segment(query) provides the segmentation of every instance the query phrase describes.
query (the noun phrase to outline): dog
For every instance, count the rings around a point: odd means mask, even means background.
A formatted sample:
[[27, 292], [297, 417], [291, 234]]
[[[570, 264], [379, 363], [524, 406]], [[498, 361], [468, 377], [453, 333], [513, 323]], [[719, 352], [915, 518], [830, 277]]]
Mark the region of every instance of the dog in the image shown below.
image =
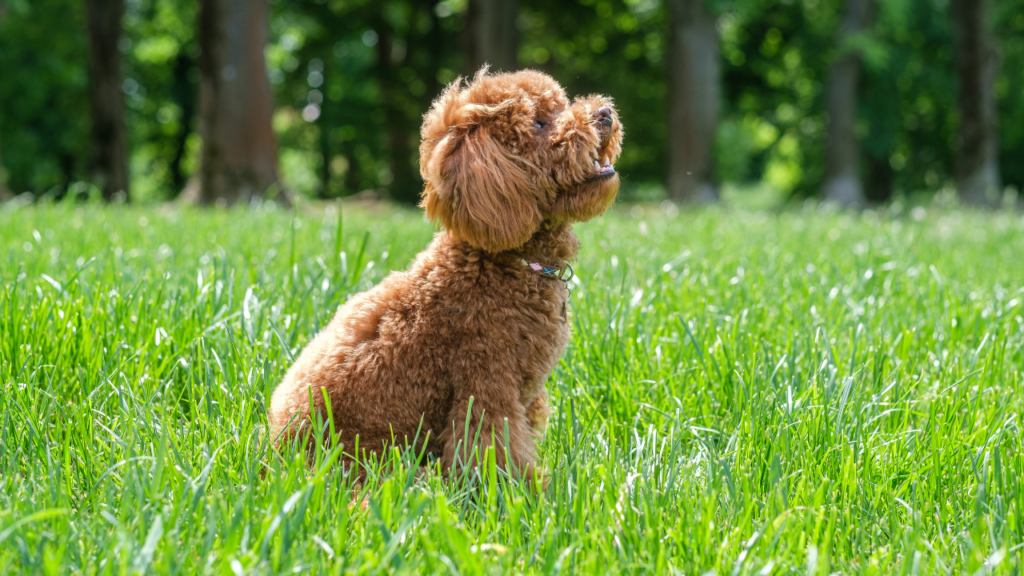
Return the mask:
[[[620, 184], [613, 164], [620, 154], [623, 131], [610, 97], [592, 95], [570, 101], [556, 80], [536, 70], [491, 75], [485, 67], [468, 82], [458, 79], [446, 87], [423, 118], [419, 168], [425, 184], [421, 204], [428, 219], [444, 227], [406, 271], [393, 272], [372, 289], [354, 296], [340, 307], [332, 321], [308, 344], [273, 394], [268, 413], [271, 434], [279, 449], [297, 441], [312, 451], [317, 443], [343, 443], [344, 459], [350, 463], [403, 443], [439, 460], [443, 474], [466, 465], [493, 446], [498, 467], [531, 478], [538, 472], [536, 450], [549, 414], [545, 383], [567, 345], [570, 333], [567, 308], [569, 263], [579, 250], [571, 225], [601, 215], [614, 201]], [[333, 418], [333, 439], [326, 423]]]

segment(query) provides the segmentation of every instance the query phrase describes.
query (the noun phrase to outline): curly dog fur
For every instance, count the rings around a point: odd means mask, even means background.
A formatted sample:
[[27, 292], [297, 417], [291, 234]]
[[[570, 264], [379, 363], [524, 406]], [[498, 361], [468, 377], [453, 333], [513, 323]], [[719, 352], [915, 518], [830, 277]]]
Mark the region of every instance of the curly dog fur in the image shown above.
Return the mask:
[[[622, 130], [610, 99], [598, 95], [568, 100], [563, 89], [549, 76], [532, 70], [490, 76], [484, 68], [467, 85], [460, 79], [449, 85], [424, 117], [419, 169], [425, 182], [422, 204], [428, 218], [445, 228], [406, 271], [394, 272], [369, 291], [357, 295], [340, 307], [332, 322], [310, 342], [273, 394], [269, 411], [272, 437], [281, 445], [305, 437], [309, 448], [316, 442], [342, 442], [349, 460], [372, 452], [419, 439], [417, 448], [440, 458], [443, 471], [467, 462], [474, 452], [493, 445], [501, 467], [531, 476], [536, 462], [535, 449], [549, 414], [544, 384], [568, 343], [569, 329], [566, 314], [567, 287], [561, 280], [533, 272], [526, 263], [563, 267], [577, 255], [578, 243], [570, 224], [598, 216], [612, 204], [619, 187], [619, 177], [611, 167], [621, 150]], [[334, 422], [334, 439], [323, 424], [329, 410]]]

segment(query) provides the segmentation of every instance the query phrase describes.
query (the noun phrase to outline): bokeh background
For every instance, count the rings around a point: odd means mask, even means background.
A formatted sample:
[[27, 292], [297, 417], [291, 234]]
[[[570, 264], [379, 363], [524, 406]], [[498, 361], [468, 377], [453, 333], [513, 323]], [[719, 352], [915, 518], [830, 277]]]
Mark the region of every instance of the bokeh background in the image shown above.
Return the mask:
[[263, 196], [333, 198], [361, 193], [414, 204], [422, 187], [416, 167], [419, 119], [446, 83], [489, 62], [496, 69], [536, 68], [552, 74], [573, 94], [600, 92], [614, 96], [627, 131], [626, 147], [617, 167], [623, 175], [623, 198], [635, 200], [728, 201], [767, 206], [816, 196], [855, 206], [904, 197], [943, 195], [989, 206], [1014, 201], [1024, 177], [1024, 0], [269, 0], [0, 0], [0, 197], [33, 199], [95, 194], [109, 200], [231, 202]]

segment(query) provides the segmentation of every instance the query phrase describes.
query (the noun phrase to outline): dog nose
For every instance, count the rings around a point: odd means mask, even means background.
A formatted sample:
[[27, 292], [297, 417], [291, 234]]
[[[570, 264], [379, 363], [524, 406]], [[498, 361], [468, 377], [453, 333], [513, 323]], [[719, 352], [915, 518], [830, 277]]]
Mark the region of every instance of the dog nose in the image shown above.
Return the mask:
[[613, 122], [612, 117], [612, 110], [606, 106], [598, 109], [594, 112], [593, 116], [596, 122], [606, 127], [611, 127]]

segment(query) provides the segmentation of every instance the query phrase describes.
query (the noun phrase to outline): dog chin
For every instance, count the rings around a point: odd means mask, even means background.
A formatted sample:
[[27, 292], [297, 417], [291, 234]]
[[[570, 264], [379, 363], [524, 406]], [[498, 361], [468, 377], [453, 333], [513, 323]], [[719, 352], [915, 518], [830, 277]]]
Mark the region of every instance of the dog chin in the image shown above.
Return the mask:
[[620, 181], [618, 173], [613, 170], [599, 173], [569, 188], [560, 194], [555, 204], [555, 208], [551, 214], [557, 218], [572, 221], [586, 221], [600, 215], [612, 205], [619, 189]]

